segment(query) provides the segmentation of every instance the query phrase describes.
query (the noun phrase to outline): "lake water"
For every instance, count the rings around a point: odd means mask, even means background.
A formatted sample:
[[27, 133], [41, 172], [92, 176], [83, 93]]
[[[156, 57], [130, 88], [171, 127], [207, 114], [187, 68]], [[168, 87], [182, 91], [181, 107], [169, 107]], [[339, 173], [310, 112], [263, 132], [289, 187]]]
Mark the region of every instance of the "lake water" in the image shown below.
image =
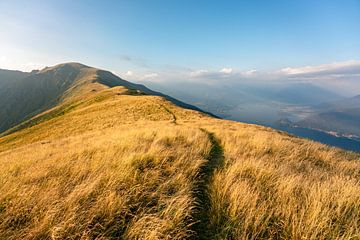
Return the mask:
[[[274, 123], [275, 122], [282, 117], [279, 113], [281, 112], [281, 108], [276, 108], [276, 106], [270, 105], [263, 105], [259, 104], [257, 105], [251, 104], [247, 105], [242, 105], [237, 109], [233, 109], [229, 112], [229, 116], [224, 116], [225, 119], [228, 119], [248, 123], [257, 124], [277, 129], [283, 131], [287, 132], [296, 136], [306, 138], [323, 143], [328, 145], [337, 147], [356, 152], [360, 152], [360, 140], [353, 139], [342, 137], [338, 137], [328, 134], [324, 132], [305, 128], [286, 126], [280, 126]], [[289, 118], [292, 117], [290, 113], [285, 117]]]
[[323, 143], [329, 145], [342, 148], [348, 150], [354, 151], [356, 152], [360, 152], [360, 141], [343, 137], [337, 137], [323, 132], [305, 128], [293, 127], [273, 127], [279, 130], [285, 131], [291, 134], [301, 137], [306, 138]]

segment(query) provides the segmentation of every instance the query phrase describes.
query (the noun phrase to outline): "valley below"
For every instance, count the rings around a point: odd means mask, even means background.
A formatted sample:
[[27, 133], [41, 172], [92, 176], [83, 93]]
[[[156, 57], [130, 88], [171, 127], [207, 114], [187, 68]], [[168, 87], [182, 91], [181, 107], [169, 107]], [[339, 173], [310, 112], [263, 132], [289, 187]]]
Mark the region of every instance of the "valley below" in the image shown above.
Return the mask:
[[[317, 99], [314, 98], [309, 100], [307, 96], [309, 89], [316, 95], [321, 95], [323, 90], [309, 85], [300, 85], [300, 89], [297, 91], [293, 90], [297, 85], [288, 88], [279, 93], [270, 87], [266, 89], [263, 87], [259, 91], [262, 95], [255, 95], [252, 93], [257, 93], [258, 86], [253, 86], [249, 89], [243, 86], [238, 89], [236, 86], [223, 89], [214, 87], [203, 87], [202, 94], [198, 94], [197, 86], [188, 85], [182, 86], [174, 85], [181, 90], [179, 92], [172, 87], [167, 85], [154, 84], [149, 83], [150, 86], [160, 91], [164, 92], [216, 115], [224, 119], [253, 124], [257, 124], [288, 132], [293, 135], [309, 139], [333, 146], [352, 151], [360, 152], [360, 116], [358, 108], [360, 105], [360, 97], [348, 98], [342, 98], [327, 92], [324, 97]], [[344, 115], [343, 113], [351, 112], [351, 116]], [[327, 114], [332, 117], [322, 119]], [[303, 93], [301, 87], [304, 88]]]

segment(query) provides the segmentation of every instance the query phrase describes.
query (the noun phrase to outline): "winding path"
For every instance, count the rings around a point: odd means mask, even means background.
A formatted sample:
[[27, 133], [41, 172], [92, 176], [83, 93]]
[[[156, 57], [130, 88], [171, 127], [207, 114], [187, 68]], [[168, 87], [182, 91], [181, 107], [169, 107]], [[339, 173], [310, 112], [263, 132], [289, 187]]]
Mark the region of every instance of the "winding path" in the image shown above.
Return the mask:
[[196, 233], [195, 238], [200, 240], [207, 239], [213, 239], [215, 235], [214, 229], [211, 226], [209, 215], [209, 213], [211, 206], [211, 202], [208, 189], [210, 181], [214, 173], [217, 168], [222, 166], [224, 160], [224, 156], [223, 149], [220, 144], [219, 140], [215, 137], [214, 133], [209, 132], [204, 129], [200, 129], [207, 134], [212, 146], [207, 159], [207, 163], [202, 167], [200, 171], [198, 183], [195, 188], [194, 196], [197, 201], [197, 205], [194, 213], [194, 217], [195, 223], [192, 227], [192, 230]]

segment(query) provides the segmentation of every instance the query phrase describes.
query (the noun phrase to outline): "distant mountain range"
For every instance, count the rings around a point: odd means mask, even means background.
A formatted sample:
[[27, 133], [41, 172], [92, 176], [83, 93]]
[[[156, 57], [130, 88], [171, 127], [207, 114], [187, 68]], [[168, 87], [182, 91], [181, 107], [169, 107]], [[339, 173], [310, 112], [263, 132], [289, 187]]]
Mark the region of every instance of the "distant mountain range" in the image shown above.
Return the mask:
[[[190, 82], [182, 84], [178, 83], [167, 83], [155, 84], [150, 82], [146, 83], [153, 88], [176, 97], [177, 98], [206, 110], [224, 118], [249, 123], [259, 124], [287, 131], [300, 136], [335, 145], [358, 151], [360, 148], [360, 143], [357, 138], [360, 136], [360, 123], [359, 96], [348, 98], [339, 95], [333, 92], [311, 83], [281, 82], [264, 82], [260, 83], [246, 81], [237, 83], [208, 84], [194, 83]], [[356, 141], [350, 144], [348, 139], [355, 139]], [[335, 137], [343, 137], [347, 139], [337, 138]], [[298, 129], [289, 129], [296, 127]]]
[[323, 131], [336, 135], [343, 136], [351, 138], [356, 138], [360, 139], [360, 95], [354, 97], [322, 104], [314, 107], [314, 113], [302, 120], [296, 123], [299, 126], [313, 129], [317, 129]]
[[296, 83], [298, 84], [293, 84], [280, 89], [273, 94], [273, 98], [281, 102], [299, 105], [307, 105], [312, 106], [321, 103], [342, 99], [342, 97], [333, 92], [327, 90], [313, 84], [307, 83]]
[[282, 118], [289, 118], [292, 120], [299, 120], [303, 118], [304, 111], [307, 111], [314, 106], [324, 103], [344, 99], [342, 96], [313, 84], [309, 83], [275, 82], [258, 82], [260, 83], [246, 81], [238, 83], [209, 84], [203, 83], [163, 83], [159, 84], [148, 82], [147, 85], [154, 89], [171, 95], [177, 98], [213, 113], [221, 117], [239, 121], [251, 122], [266, 125], [272, 125]]

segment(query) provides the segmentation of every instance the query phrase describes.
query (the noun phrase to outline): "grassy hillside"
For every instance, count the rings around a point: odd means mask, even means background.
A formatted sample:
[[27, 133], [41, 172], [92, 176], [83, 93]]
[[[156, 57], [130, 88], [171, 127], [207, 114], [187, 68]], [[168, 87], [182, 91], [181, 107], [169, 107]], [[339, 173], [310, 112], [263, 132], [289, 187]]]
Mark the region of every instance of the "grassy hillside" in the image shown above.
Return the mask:
[[360, 155], [326, 146], [263, 127], [216, 119], [197, 111], [182, 108], [159, 96], [146, 95], [142, 92], [119, 86], [110, 88], [98, 82], [98, 90], [80, 94], [9, 130], [0, 139], [0, 239], [262, 239], [360, 239]]
[[163, 97], [179, 106], [191, 109], [200, 110], [193, 106], [186, 104], [171, 97], [151, 90], [142, 85], [128, 82], [109, 72], [95, 68], [89, 67], [79, 63], [65, 63], [51, 67], [47, 67], [40, 71], [34, 71], [30, 73], [25, 73], [17, 71], [0, 70], [0, 133], [5, 131], [33, 117], [42, 112], [50, 109], [60, 104], [82, 100], [88, 96], [105, 89], [111, 87], [121, 86], [133, 91], [140, 91], [144, 93]]

